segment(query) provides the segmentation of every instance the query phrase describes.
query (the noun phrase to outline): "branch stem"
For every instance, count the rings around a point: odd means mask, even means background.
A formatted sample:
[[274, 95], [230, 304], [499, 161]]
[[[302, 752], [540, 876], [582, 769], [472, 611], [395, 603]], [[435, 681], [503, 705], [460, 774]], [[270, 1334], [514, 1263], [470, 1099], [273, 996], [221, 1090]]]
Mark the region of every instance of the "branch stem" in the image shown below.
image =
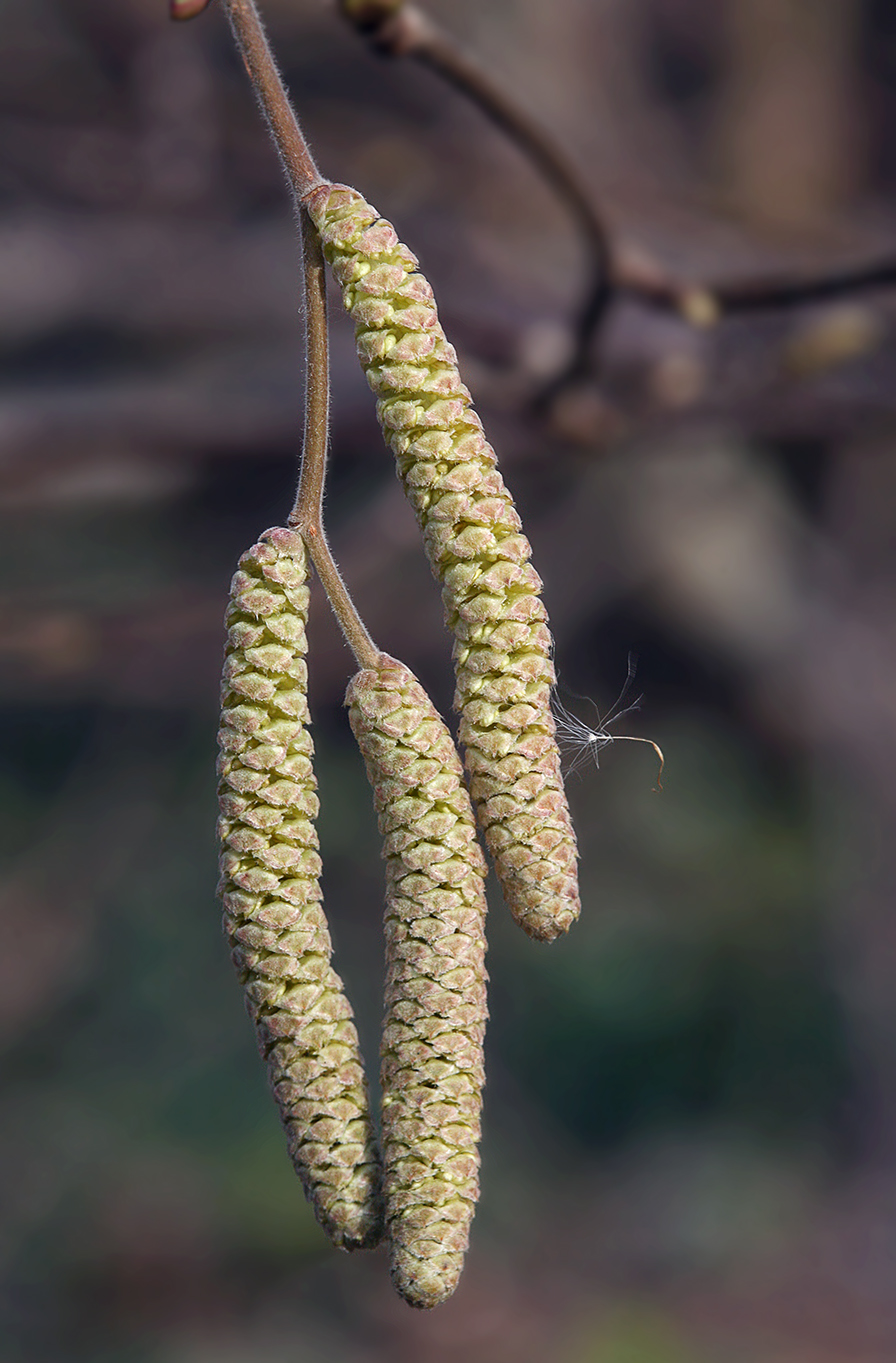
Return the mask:
[[300, 199], [316, 185], [322, 182], [322, 178], [305, 139], [273, 56], [254, 0], [222, 0], [238, 48], [296, 198]]
[[287, 523], [300, 532], [345, 638], [360, 668], [377, 668], [381, 656], [360, 616], [330, 551], [323, 524], [323, 506], [329, 427], [329, 368], [325, 265], [320, 238], [303, 206], [300, 213], [302, 233], [306, 328], [306, 387], [304, 437], [298, 492]]
[[325, 264], [319, 237], [301, 201], [314, 187], [324, 182], [305, 139], [270, 48], [255, 0], [223, 0], [224, 8], [250, 80], [280, 156], [298, 206], [302, 236], [306, 323], [306, 388], [303, 448], [298, 490], [287, 524], [300, 532], [345, 637], [361, 669], [377, 667], [380, 655], [356, 608], [330, 551], [323, 524], [323, 506], [329, 427], [329, 362]]
[[329, 356], [325, 264], [320, 238], [303, 205], [300, 211], [305, 303], [305, 344], [306, 366], [304, 442], [298, 490], [290, 521], [311, 524], [322, 522], [329, 424]]

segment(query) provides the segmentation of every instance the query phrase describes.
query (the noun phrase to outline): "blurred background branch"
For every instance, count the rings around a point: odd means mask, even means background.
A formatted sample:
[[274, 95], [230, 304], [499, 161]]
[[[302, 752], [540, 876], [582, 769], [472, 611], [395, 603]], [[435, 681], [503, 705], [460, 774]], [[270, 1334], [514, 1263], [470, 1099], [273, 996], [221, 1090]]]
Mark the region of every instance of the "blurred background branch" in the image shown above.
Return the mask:
[[[753, 310], [780, 309], [896, 285], [896, 255], [806, 278], [785, 275], [695, 283], [675, 278], [653, 258], [613, 241], [587, 182], [561, 145], [526, 105], [521, 92], [505, 90], [494, 70], [481, 64], [420, 8], [403, 0], [340, 0], [341, 11], [380, 55], [409, 56], [433, 70], [480, 109], [520, 148], [570, 211], [580, 230], [589, 262], [589, 275], [583, 290], [584, 300], [572, 329], [569, 360], [551, 380], [542, 402], [589, 372], [592, 365], [592, 343], [615, 293], [623, 293], [644, 304], [670, 310], [697, 327], [711, 326], [724, 315]], [[779, 25], [769, 9], [772, 44]], [[749, 36], [752, 32], [747, 11], [744, 21]], [[769, 201], [776, 199], [775, 186], [769, 187]], [[769, 128], [769, 143], [777, 131]], [[802, 38], [797, 15], [797, 37]]]

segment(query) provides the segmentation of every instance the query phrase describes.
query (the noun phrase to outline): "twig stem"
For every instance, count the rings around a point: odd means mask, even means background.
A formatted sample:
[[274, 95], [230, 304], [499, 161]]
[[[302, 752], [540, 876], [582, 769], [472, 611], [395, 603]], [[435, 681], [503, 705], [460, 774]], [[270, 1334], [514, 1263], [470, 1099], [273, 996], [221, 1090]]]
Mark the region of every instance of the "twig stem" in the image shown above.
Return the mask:
[[323, 502], [328, 444], [329, 372], [325, 264], [319, 236], [303, 206], [299, 211], [302, 231], [306, 327], [306, 385], [304, 439], [298, 490], [288, 523], [302, 534], [312, 561], [348, 644], [361, 668], [376, 668], [380, 655], [357, 610], [329, 549], [323, 525]]
[[233, 34], [298, 204], [302, 236], [306, 323], [306, 388], [304, 438], [298, 492], [287, 523], [300, 532], [345, 637], [360, 667], [376, 667], [381, 656], [359, 615], [329, 549], [323, 525], [323, 506], [329, 427], [329, 363], [325, 265], [319, 236], [300, 200], [323, 180], [306, 142], [271, 51], [254, 0], [222, 0]]
[[300, 208], [305, 302], [305, 341], [306, 365], [304, 443], [298, 490], [290, 521], [314, 523], [322, 521], [329, 420], [329, 364], [325, 264], [319, 236], [304, 206]]
[[300, 127], [272, 53], [254, 0], [223, 0], [223, 5], [231, 26], [234, 37], [296, 198], [300, 199], [322, 179]]

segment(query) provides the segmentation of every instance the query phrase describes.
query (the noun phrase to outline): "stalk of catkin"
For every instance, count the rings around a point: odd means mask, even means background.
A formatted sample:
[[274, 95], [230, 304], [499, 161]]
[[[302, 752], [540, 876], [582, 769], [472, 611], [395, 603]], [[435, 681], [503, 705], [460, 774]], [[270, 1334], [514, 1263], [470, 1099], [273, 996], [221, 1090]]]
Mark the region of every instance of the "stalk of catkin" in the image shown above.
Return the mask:
[[306, 627], [308, 600], [306, 553], [300, 534], [275, 527], [243, 555], [233, 580], [226, 618], [227, 640], [222, 689], [219, 772], [221, 877], [224, 923], [288, 1140], [289, 1152], [318, 1220], [335, 1244], [346, 1249], [373, 1246], [382, 1236], [381, 1169], [371, 1121], [357, 1034], [342, 983], [331, 964], [332, 945], [320, 900], [318, 843], [314, 823], [318, 809], [307, 704]]
[[347, 690], [350, 722], [362, 752], [373, 791], [387, 866], [385, 930], [387, 970], [382, 1060], [384, 1182], [392, 1278], [400, 1294], [413, 1306], [433, 1307], [449, 1297], [458, 1283], [478, 1191], [478, 1153], [486, 1008], [484, 860], [476, 839], [475, 822], [453, 739], [419, 682], [404, 665], [382, 654], [380, 666], [357, 673]]
[[417, 269], [417, 260], [360, 194], [346, 186], [322, 185], [305, 200], [355, 325], [358, 355], [377, 400], [378, 421], [396, 457], [399, 475], [416, 513], [431, 566], [441, 584], [446, 620], [455, 637], [456, 705], [473, 801], [507, 904], [530, 936], [549, 941], [567, 930], [579, 915], [576, 844], [564, 790], [549, 696], [555, 679], [546, 614], [540, 598], [541, 581], [529, 561], [531, 551], [515, 508], [458, 371], [456, 355], [441, 329], [430, 286]]

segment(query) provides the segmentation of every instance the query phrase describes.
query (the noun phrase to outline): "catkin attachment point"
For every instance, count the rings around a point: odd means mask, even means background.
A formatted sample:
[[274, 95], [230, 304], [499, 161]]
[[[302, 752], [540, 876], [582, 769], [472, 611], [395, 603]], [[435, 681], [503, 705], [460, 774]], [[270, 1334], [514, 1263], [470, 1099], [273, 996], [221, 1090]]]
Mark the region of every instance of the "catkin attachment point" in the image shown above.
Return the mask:
[[387, 977], [381, 1060], [385, 1202], [392, 1279], [399, 1293], [414, 1307], [433, 1308], [453, 1294], [460, 1275], [478, 1193], [478, 1156], [486, 1008], [484, 860], [476, 839], [474, 818], [453, 739], [419, 682], [404, 665], [384, 655], [378, 668], [359, 671], [349, 685], [345, 701], [373, 790], [387, 869], [385, 924]]
[[381, 1168], [373, 1131], [357, 1034], [342, 983], [331, 964], [332, 946], [320, 899], [318, 842], [314, 823], [318, 810], [307, 702], [306, 627], [309, 594], [305, 546], [298, 532], [275, 527], [243, 555], [233, 579], [226, 618], [227, 640], [222, 689], [219, 772], [221, 879], [224, 923], [286, 1134], [290, 1154], [318, 1220], [335, 1244], [346, 1249], [373, 1246], [382, 1235]]

